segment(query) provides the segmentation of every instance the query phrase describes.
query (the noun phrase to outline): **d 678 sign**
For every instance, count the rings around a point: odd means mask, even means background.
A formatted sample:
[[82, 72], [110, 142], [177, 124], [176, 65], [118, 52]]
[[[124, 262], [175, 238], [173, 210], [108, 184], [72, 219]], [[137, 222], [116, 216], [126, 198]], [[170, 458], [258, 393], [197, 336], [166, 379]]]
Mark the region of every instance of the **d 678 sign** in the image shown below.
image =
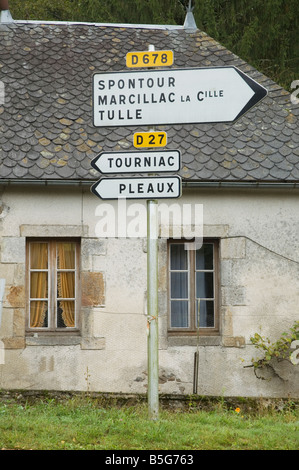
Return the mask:
[[126, 58], [126, 66], [130, 68], [139, 67], [152, 67], [169, 66], [173, 64], [173, 51], [169, 50], [170, 51], [158, 51], [136, 52], [131, 52], [127, 53]]

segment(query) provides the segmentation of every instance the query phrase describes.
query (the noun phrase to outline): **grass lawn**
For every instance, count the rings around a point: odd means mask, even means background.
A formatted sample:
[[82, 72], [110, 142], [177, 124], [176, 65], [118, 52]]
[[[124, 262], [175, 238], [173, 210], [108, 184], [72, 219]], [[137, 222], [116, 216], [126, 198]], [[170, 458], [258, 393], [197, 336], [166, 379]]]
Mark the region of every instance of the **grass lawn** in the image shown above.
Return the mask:
[[234, 450], [299, 450], [299, 410], [291, 408], [283, 411], [272, 411], [247, 415], [243, 413], [242, 408], [236, 410], [219, 408], [209, 411], [196, 410], [182, 411], [168, 411], [161, 408], [157, 422], [148, 419], [147, 404], [120, 407], [112, 406], [103, 407], [98, 402], [84, 398], [72, 398], [61, 403], [54, 400], [38, 401], [32, 404], [11, 402], [0, 402], [0, 449], [65, 450]]

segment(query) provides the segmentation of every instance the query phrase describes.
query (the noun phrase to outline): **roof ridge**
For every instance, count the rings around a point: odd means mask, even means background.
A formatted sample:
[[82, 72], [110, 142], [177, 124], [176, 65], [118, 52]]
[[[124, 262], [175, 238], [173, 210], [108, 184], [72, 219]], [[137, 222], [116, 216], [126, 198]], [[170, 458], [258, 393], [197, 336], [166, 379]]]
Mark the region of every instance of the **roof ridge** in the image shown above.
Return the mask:
[[141, 24], [119, 23], [108, 23], [86, 22], [62, 21], [46, 20], [48, 21], [34, 20], [13, 20], [13, 23], [18, 24], [42, 24], [65, 25], [85, 25], [89, 26], [110, 27], [120, 28], [153, 29], [162, 29], [160, 30], [167, 29], [177, 29], [181, 30], [186, 29], [181, 25], [169, 25], [147, 24]]

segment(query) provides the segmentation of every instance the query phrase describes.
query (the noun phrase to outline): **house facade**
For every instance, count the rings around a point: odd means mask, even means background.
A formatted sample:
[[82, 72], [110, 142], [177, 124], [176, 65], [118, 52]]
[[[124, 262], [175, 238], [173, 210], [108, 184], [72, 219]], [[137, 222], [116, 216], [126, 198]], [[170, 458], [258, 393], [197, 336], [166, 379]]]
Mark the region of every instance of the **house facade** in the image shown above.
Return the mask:
[[0, 107], [0, 278], [4, 287], [0, 329], [0, 389], [87, 390], [105, 392], [146, 393], [148, 385], [147, 238], [146, 229], [147, 199], [100, 199], [90, 189], [101, 176], [91, 163], [100, 152], [134, 152], [133, 133], [150, 131], [147, 126], [93, 126], [92, 80], [95, 73], [126, 71], [125, 54], [134, 51], [147, 51], [151, 44], [158, 50], [173, 50], [174, 69], [234, 66], [268, 90], [267, 96], [234, 123], [175, 124], [157, 126], [154, 130], [167, 133], [167, 149], [181, 151], [181, 168], [175, 173], [183, 179], [181, 198], [159, 200], [158, 273], [159, 393], [189, 394], [194, 392], [194, 353], [198, 351], [197, 393], [201, 395], [299, 397], [298, 367], [286, 360], [264, 372], [266, 380], [257, 380], [250, 366], [252, 357], [260, 355], [249, 340], [256, 332], [275, 341], [298, 320], [299, 288], [299, 195], [298, 108], [283, 89], [198, 29], [188, 13], [185, 26], [118, 25], [13, 21], [7, 13], [0, 25], [0, 75], [3, 91]]

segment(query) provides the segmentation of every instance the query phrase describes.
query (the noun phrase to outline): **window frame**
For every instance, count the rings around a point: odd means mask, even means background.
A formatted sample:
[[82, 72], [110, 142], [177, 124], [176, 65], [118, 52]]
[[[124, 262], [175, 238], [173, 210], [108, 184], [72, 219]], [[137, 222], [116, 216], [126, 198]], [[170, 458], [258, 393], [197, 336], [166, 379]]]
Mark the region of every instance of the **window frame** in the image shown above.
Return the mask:
[[189, 244], [194, 243], [195, 240], [176, 239], [168, 239], [167, 260], [168, 286], [168, 336], [214, 336], [220, 334], [220, 317], [219, 313], [220, 285], [219, 281], [220, 277], [219, 266], [219, 239], [213, 238], [205, 238], [202, 244], [213, 244], [213, 265], [214, 299], [214, 327], [196, 327], [196, 273], [196, 268], [195, 250], [191, 249], [187, 250], [188, 254], [188, 303], [189, 327], [175, 327], [171, 326], [171, 271], [170, 267], [171, 255], [171, 245], [176, 244]]
[[[26, 325], [25, 332], [28, 334], [38, 333], [40, 335], [78, 335], [81, 329], [79, 312], [81, 303], [80, 274], [80, 262], [81, 248], [80, 239], [69, 237], [46, 237], [36, 238], [26, 238]], [[30, 292], [30, 273], [35, 271], [30, 269], [30, 245], [33, 243], [48, 243], [48, 299], [48, 321], [49, 325], [46, 327], [30, 327], [30, 303], [31, 299]], [[57, 317], [57, 300], [59, 300], [57, 293], [57, 273], [60, 271], [69, 271], [57, 268], [57, 243], [75, 243], [75, 266], [74, 270], [69, 270], [75, 272], [75, 295], [74, 299], [75, 307], [75, 327], [56, 327]]]

